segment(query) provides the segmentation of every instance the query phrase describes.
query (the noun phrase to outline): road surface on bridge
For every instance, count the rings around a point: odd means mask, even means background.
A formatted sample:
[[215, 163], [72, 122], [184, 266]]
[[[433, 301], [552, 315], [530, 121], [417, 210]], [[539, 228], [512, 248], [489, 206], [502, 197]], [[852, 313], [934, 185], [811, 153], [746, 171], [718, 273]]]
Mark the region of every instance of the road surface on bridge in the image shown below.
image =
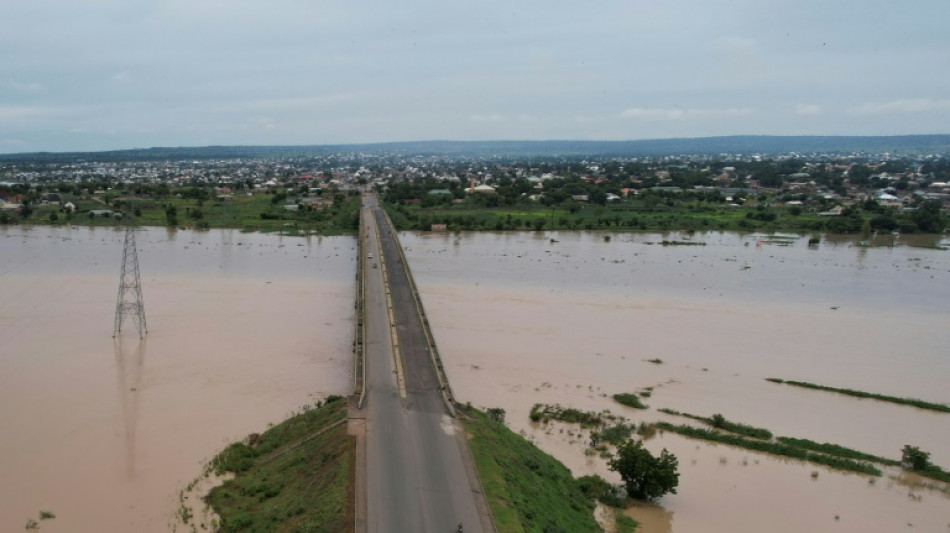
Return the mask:
[[491, 532], [491, 524], [475, 473], [464, 432], [456, 419], [450, 416], [443, 399], [409, 281], [398, 252], [399, 245], [373, 195], [364, 195], [361, 222], [368, 229], [363, 247], [364, 261], [365, 350], [367, 398], [365, 408], [367, 530], [372, 533], [452, 533], [462, 521], [466, 533]]

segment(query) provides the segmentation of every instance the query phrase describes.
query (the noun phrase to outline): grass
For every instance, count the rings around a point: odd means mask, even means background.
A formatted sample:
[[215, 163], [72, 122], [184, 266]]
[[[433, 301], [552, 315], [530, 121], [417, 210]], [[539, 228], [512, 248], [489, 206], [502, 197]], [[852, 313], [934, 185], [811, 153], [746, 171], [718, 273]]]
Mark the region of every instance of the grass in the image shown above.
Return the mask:
[[889, 466], [900, 466], [900, 461], [890, 459], [865, 453], [835, 444], [825, 443], [819, 443], [806, 439], [800, 439], [788, 437], [778, 437], [776, 440], [780, 443], [822, 453], [833, 456], [852, 459], [860, 461], [867, 461]]
[[243, 442], [233, 443], [212, 460], [211, 467], [219, 474], [230, 472], [236, 476], [210, 492], [206, 500], [220, 517], [220, 531], [290, 532], [294, 531], [351, 532], [354, 522], [353, 475], [355, 464], [355, 440], [346, 434], [346, 401], [338, 397], [317, 408], [304, 411], [274, 426], [260, 436], [253, 445]]
[[684, 425], [676, 425], [664, 422], [655, 422], [655, 428], [673, 432], [687, 437], [720, 443], [760, 452], [797, 459], [827, 466], [838, 470], [876, 476], [880, 476], [882, 472], [871, 464], [811, 451], [807, 449], [778, 442], [765, 441]]
[[[464, 230], [582, 230], [649, 231], [679, 230], [688, 231], [824, 231], [828, 224], [828, 219], [813, 213], [803, 213], [798, 216], [789, 215], [785, 209], [779, 208], [772, 209], [777, 216], [774, 220], [762, 220], [755, 217], [758, 211], [755, 207], [730, 207], [723, 204], [710, 204], [694, 201], [678, 201], [672, 206], [663, 203], [652, 206], [641, 200], [631, 200], [620, 204], [601, 206], [588, 204], [575, 206], [573, 210], [563, 206], [548, 207], [540, 205], [529, 205], [498, 207], [487, 207], [466, 203], [460, 205], [427, 207], [394, 205], [384, 201], [384, 205], [399, 230], [412, 229], [428, 230], [432, 223], [446, 223], [449, 231]], [[669, 241], [673, 246], [684, 241]]]
[[617, 533], [634, 533], [640, 524], [632, 518], [617, 511], [615, 514], [615, 524]]
[[573, 408], [567, 408], [559, 405], [543, 404], [534, 404], [529, 415], [531, 421], [546, 423], [551, 420], [556, 420], [568, 423], [574, 423], [586, 428], [602, 426], [609, 422], [617, 420], [617, 417], [606, 411], [598, 413], [591, 411], [583, 411]]
[[639, 394], [633, 393], [619, 393], [613, 395], [613, 399], [619, 403], [637, 409], [646, 409], [649, 407], [641, 402]]
[[838, 388], [820, 385], [807, 382], [784, 380], [777, 378], [766, 378], [766, 380], [774, 383], [790, 385], [805, 388], [837, 393], [860, 398], [865, 398], [897, 404], [911, 406], [923, 409], [946, 413], [950, 413], [950, 405], [938, 403], [928, 402], [920, 399], [897, 397], [842, 388]]
[[[129, 224], [140, 226], [168, 226], [166, 207], [173, 207], [176, 211], [177, 227], [188, 227], [201, 229], [220, 228], [237, 228], [250, 232], [278, 232], [291, 236], [311, 234], [332, 235], [351, 233], [358, 229], [359, 196], [347, 196], [340, 204], [323, 209], [288, 211], [283, 208], [283, 203], [272, 204], [273, 194], [256, 194], [250, 197], [236, 194], [230, 202], [211, 199], [202, 201], [172, 196], [153, 198], [131, 195], [117, 197], [125, 216], [121, 221], [110, 217], [88, 217], [88, 210], [116, 210], [111, 206], [95, 198], [64, 195], [64, 201], [70, 201], [76, 205], [76, 214], [58, 213], [58, 206], [38, 205], [29, 219], [19, 221], [37, 224], [54, 225], [113, 226]], [[51, 221], [49, 217], [55, 212], [58, 220]]]
[[600, 532], [599, 527], [593, 517], [594, 501], [581, 490], [580, 482], [574, 479], [568, 469], [559, 462], [481, 411], [471, 408], [460, 411], [465, 415], [462, 420], [470, 439], [470, 445], [484, 490], [498, 531], [503, 533], [550, 532]]
[[772, 439], [772, 433], [768, 430], [763, 428], [759, 428], [727, 420], [721, 414], [715, 414], [711, 417], [704, 417], [676, 411], [671, 409], [661, 408], [659, 411], [667, 414], [680, 416], [703, 422], [715, 428], [741, 435], [757, 439], [768, 440]]

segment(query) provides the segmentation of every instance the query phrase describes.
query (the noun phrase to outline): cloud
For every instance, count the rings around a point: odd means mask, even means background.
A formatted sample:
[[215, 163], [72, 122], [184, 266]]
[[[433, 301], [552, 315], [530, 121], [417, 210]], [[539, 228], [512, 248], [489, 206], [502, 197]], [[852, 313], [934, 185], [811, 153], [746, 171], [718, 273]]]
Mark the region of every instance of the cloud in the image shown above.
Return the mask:
[[628, 108], [620, 113], [620, 118], [633, 119], [658, 120], [679, 120], [697, 118], [701, 119], [710, 118], [718, 118], [744, 116], [752, 115], [755, 111], [751, 108], [729, 108], [717, 109], [683, 108], [674, 107], [672, 108]]
[[468, 117], [470, 121], [477, 122], [501, 122], [509, 120], [505, 115], [495, 114], [473, 114]]
[[42, 83], [36, 82], [23, 82], [14, 80], [7, 84], [9, 88], [17, 92], [24, 93], [35, 93], [44, 91], [45, 87]]
[[742, 61], [747, 61], [758, 57], [758, 46], [755, 40], [741, 37], [725, 37], [714, 40], [712, 44], [714, 49], [727, 58]]
[[902, 99], [885, 102], [869, 102], [859, 106], [850, 107], [847, 112], [853, 115], [876, 115], [932, 112], [950, 111], [950, 99], [914, 98], [916, 99]]
[[813, 116], [822, 114], [822, 107], [816, 104], [798, 104], [795, 109], [795, 114], [799, 115], [808, 116]]
[[0, 105], [0, 120], [30, 119], [49, 116], [57, 113], [54, 109], [46, 107], [27, 106], [7, 105]]

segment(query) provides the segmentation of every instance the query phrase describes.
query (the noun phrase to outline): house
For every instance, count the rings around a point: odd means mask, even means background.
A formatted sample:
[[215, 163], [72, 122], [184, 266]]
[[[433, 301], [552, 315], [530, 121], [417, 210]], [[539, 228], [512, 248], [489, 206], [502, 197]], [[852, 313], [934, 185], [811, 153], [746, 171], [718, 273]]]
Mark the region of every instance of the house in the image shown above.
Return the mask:
[[821, 216], [840, 216], [842, 213], [844, 208], [839, 205], [827, 211], [819, 212], [818, 215]]

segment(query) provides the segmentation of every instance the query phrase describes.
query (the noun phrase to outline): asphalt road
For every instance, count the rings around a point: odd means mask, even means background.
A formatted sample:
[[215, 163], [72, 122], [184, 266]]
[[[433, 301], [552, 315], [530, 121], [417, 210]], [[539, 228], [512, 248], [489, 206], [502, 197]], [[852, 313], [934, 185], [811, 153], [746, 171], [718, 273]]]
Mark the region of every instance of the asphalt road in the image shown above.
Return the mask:
[[[464, 522], [464, 532], [489, 532], [491, 528], [473, 471], [464, 433], [456, 420], [449, 415], [442, 401], [436, 375], [429, 355], [420, 321], [397, 250], [398, 240], [383, 223], [374, 196], [365, 196], [362, 223], [369, 224], [364, 295], [366, 318], [365, 354], [367, 367], [366, 442], [367, 482], [367, 530], [372, 533], [454, 533], [459, 522]], [[379, 255], [382, 250], [392, 303], [399, 360], [394, 355], [386, 292]], [[403, 395], [399, 382], [404, 383]]]

